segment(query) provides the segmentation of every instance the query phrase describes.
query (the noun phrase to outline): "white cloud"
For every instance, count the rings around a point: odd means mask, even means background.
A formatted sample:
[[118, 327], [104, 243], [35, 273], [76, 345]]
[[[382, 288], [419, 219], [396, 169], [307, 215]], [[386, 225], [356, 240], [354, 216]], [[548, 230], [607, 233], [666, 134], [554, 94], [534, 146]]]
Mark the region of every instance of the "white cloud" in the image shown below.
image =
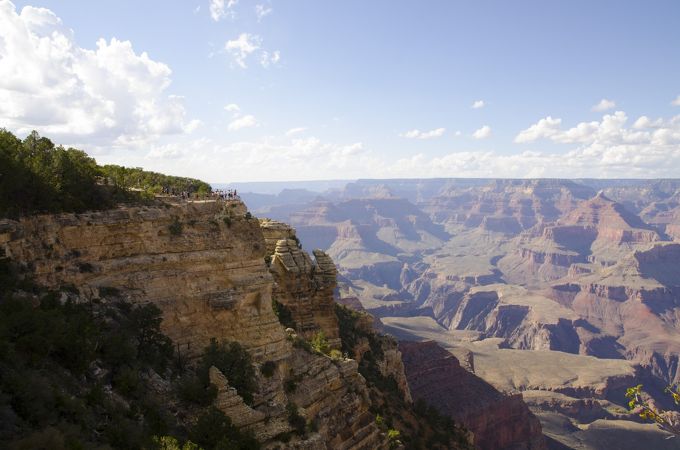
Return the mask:
[[623, 110], [602, 116], [602, 121], [582, 122], [567, 130], [560, 129], [561, 119], [554, 119], [548, 117], [520, 132], [514, 140], [518, 143], [526, 143], [535, 141], [539, 139], [549, 139], [555, 142], [565, 144], [580, 144], [610, 146], [631, 145], [656, 145], [660, 143], [675, 143], [680, 144], [680, 115], [666, 121], [659, 119], [652, 121], [644, 115], [635, 121], [632, 128], [627, 128], [625, 125], [628, 119]]
[[491, 136], [491, 130], [490, 126], [486, 125], [484, 125], [473, 133], [472, 137], [479, 140], [484, 139], [485, 139]]
[[233, 18], [235, 17], [235, 13], [233, 9], [239, 1], [237, 0], [228, 0], [225, 5], [225, 0], [209, 0], [209, 10], [211, 18], [215, 21], [219, 21], [223, 19], [228, 17]]
[[232, 57], [237, 65], [243, 69], [247, 68], [247, 60], [252, 55], [257, 55], [260, 64], [266, 68], [279, 62], [280, 60], [280, 53], [278, 50], [271, 52], [261, 49], [262, 40], [259, 36], [246, 33], [241, 33], [236, 39], [228, 40], [225, 44], [225, 49]]
[[0, 121], [4, 126], [22, 135], [34, 129], [56, 140], [77, 144], [87, 140], [91, 145], [126, 146], [143, 144], [162, 135], [191, 132], [200, 122], [188, 119], [182, 97], [167, 94], [172, 72], [166, 64], [152, 60], [145, 52], [137, 54], [130, 41], [98, 39], [94, 50], [78, 47], [73, 34], [53, 12], [44, 8], [24, 7], [19, 14], [11, 2], [0, 0]]
[[226, 111], [231, 113], [235, 116], [237, 116], [239, 115], [241, 110], [239, 106], [238, 105], [234, 103], [229, 103], [231, 104], [227, 104], [224, 108]]
[[442, 137], [446, 130], [445, 128], [439, 128], [428, 131], [422, 131], [415, 129], [408, 131], [399, 135], [401, 137], [412, 139], [430, 139]]
[[286, 131], [285, 135], [288, 136], [293, 136], [293, 135], [301, 133], [307, 130], [307, 128], [305, 127], [295, 127], [297, 128], [292, 128], [287, 131]]
[[257, 18], [258, 22], [262, 20], [262, 18], [272, 13], [273, 9], [263, 4], [257, 4], [255, 7], [255, 11]]
[[597, 104], [592, 106], [591, 110], [595, 112], [602, 112], [616, 107], [616, 103], [614, 101], [606, 99], [601, 99]]
[[485, 102], [482, 100], [476, 100], [471, 106], [471, 108], [476, 109], [480, 109], [484, 107], [485, 106]]
[[514, 142], [519, 143], [531, 142], [541, 138], [549, 138], [553, 136], [557, 133], [559, 133], [559, 129], [561, 122], [561, 118], [553, 119], [550, 115], [547, 118], [541, 119], [537, 123], [522, 131], [515, 137]]
[[247, 33], [241, 33], [237, 39], [227, 41], [225, 45], [225, 50], [231, 54], [237, 64], [242, 68], [247, 68], [246, 61], [247, 57], [260, 48], [261, 40], [258, 36], [251, 35]]
[[266, 51], [262, 51], [260, 57], [260, 64], [266, 68], [279, 62], [280, 58], [280, 51], [275, 51], [271, 53]]
[[678, 95], [675, 100], [674, 100], [670, 103], [674, 106], [680, 106], [680, 95]]
[[458, 130], [456, 130], [454, 134], [456, 135], [454, 136], [460, 136], [462, 135], [462, 131]]
[[234, 120], [229, 123], [228, 127], [228, 131], [236, 131], [245, 128], [255, 127], [259, 125], [257, 121], [253, 115], [245, 115]]
[[[340, 143], [324, 141], [313, 136], [300, 136], [297, 128], [285, 135], [260, 137], [252, 141], [225, 143], [202, 140], [189, 140], [189, 136], [164, 146], [151, 146], [151, 151], [145, 156], [126, 155], [124, 159], [110, 162], [144, 166], [154, 162], [150, 169], [195, 176], [216, 182], [235, 181], [294, 180], [303, 177], [310, 179], [353, 178], [501, 177], [516, 178], [549, 177], [598, 178], [673, 178], [680, 172], [680, 116], [644, 121], [645, 127], [640, 130], [626, 126], [626, 115], [622, 112], [604, 116], [600, 121], [578, 123], [571, 128], [561, 129], [562, 121], [548, 117], [530, 133], [526, 133], [525, 143], [542, 138], [569, 145], [569, 149], [561, 152], [523, 151], [510, 154], [493, 150], [473, 151], [462, 149], [438, 156], [430, 156], [420, 153], [394, 158], [393, 153], [385, 152], [378, 154], [359, 142]], [[238, 164], [227, 164], [231, 161], [238, 161]]]

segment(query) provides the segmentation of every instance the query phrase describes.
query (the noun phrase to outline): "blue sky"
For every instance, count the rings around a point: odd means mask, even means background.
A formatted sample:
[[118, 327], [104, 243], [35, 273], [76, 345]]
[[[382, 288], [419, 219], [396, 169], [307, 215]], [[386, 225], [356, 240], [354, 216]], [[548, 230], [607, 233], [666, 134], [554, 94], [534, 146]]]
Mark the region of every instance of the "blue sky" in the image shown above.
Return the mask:
[[520, 177], [668, 177], [680, 174], [680, 3], [674, 1], [625, 2], [603, 1], [407, 1], [217, 0], [117, 2], [0, 1], [0, 125], [23, 135], [33, 128], [61, 143], [85, 149], [99, 160], [198, 177], [214, 182], [379, 177], [477, 176]]

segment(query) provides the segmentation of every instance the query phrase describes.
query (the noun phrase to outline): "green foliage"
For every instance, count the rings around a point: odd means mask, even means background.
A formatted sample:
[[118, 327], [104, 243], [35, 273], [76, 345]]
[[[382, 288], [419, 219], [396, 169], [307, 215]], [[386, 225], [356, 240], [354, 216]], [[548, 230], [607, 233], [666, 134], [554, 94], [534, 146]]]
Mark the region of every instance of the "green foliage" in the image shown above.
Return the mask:
[[105, 191], [97, 185], [97, 180], [101, 173], [95, 161], [80, 150], [55, 146], [49, 139], [40, 136], [34, 131], [22, 141], [6, 130], [0, 128], [0, 216], [18, 216], [37, 212], [78, 211], [108, 207], [112, 204]]
[[194, 193], [198, 195], [205, 195], [211, 193], [211, 188], [209, 184], [196, 179], [166, 175], [154, 172], [146, 171], [140, 168], [128, 168], [115, 165], [105, 165], [100, 168], [102, 174], [108, 181], [117, 187], [125, 190], [134, 189], [138, 189], [151, 194], [158, 194], [164, 191], [177, 194], [184, 192]]
[[306, 422], [304, 418], [299, 413], [297, 405], [291, 402], [292, 403], [288, 403], [286, 408], [288, 415], [288, 420], [289, 424], [293, 429], [295, 433], [301, 436], [305, 436], [306, 426]]
[[207, 383], [194, 373], [185, 373], [176, 383], [177, 396], [184, 402], [188, 404], [193, 403], [202, 406], [210, 406], [217, 395], [217, 389], [214, 385]]
[[[652, 421], [660, 428], [676, 436], [680, 436], [680, 422], [675, 415], [665, 410], [656, 407], [648, 401], [648, 397], [642, 389], [643, 385], [639, 385], [627, 388], [625, 396], [629, 399], [628, 404], [629, 410], [636, 412], [642, 419]], [[669, 394], [676, 405], [680, 404], [680, 385], [670, 385], [665, 388], [665, 393]]]
[[296, 379], [292, 378], [291, 378], [284, 381], [284, 389], [286, 393], [294, 393], [297, 388], [297, 383]]
[[331, 348], [325, 335], [323, 331], [318, 331], [320, 332], [315, 333], [312, 338], [310, 343], [313, 349], [318, 352], [325, 354], [330, 354]]
[[[11, 286], [4, 285], [0, 292], [0, 419], [0, 448], [95, 448], [106, 444], [115, 448], [141, 448], [151, 446], [153, 434], [167, 431], [177, 421], [162, 410], [152, 397], [148, 379], [152, 370], [162, 373], [172, 360], [172, 351], [169, 339], [160, 333], [160, 311], [153, 305], [139, 306], [121, 302], [107, 302], [83, 304], [60, 300], [62, 294], [32, 288], [40, 300], [36, 302], [14, 297]], [[103, 389], [103, 385], [110, 385], [116, 394], [112, 396]]]
[[390, 448], [395, 448], [402, 444], [399, 440], [400, 436], [401, 438], [401, 434], [398, 430], [394, 429], [388, 429], [387, 434], [388, 443]]
[[178, 218], [174, 218], [173, 222], [168, 226], [168, 229], [171, 235], [176, 236], [177, 236], [181, 235], [183, 230], [183, 226], [181, 222], [180, 222]]
[[215, 366], [227, 377], [230, 385], [234, 387], [247, 404], [252, 405], [253, 399], [253, 394], [257, 389], [256, 376], [254, 367], [249, 353], [238, 342], [228, 342], [218, 343], [216, 339], [212, 339], [209, 346], [205, 350], [198, 367], [197, 373], [206, 386], [209, 384], [209, 370], [211, 366]]
[[154, 437], [153, 440], [154, 445], [157, 450], [202, 450], [197, 445], [190, 441], [185, 442], [182, 446], [179, 442], [175, 437], [171, 436], [161, 436], [159, 437]]
[[287, 328], [296, 329], [297, 325], [293, 319], [292, 314], [289, 308], [285, 305], [279, 302], [272, 298], [272, 308], [280, 323]]
[[207, 412], [200, 416], [196, 423], [190, 432], [190, 437], [192, 441], [207, 449], [226, 450], [255, 450], [261, 448], [256, 439], [250, 434], [246, 432], [242, 432], [232, 424], [231, 420], [223, 413], [216, 408], [210, 407]]
[[81, 150], [56, 146], [53, 142], [34, 131], [22, 141], [6, 129], [0, 129], [0, 217], [14, 217], [45, 212], [78, 212], [111, 208], [118, 202], [142, 202], [164, 189], [208, 194], [211, 190], [209, 185], [198, 180], [162, 175], [137, 168], [131, 169], [118, 166], [98, 166], [96, 161]]
[[267, 378], [271, 378], [274, 374], [276, 369], [276, 363], [273, 361], [265, 361], [260, 368], [261, 374]]

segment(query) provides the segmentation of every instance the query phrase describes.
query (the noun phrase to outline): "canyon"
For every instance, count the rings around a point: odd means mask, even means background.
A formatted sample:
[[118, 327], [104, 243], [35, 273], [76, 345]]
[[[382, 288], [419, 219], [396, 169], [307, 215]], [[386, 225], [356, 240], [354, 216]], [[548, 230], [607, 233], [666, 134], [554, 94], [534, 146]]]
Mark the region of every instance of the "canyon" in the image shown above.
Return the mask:
[[[678, 362], [680, 355], [680, 237], [680, 180], [583, 180], [407, 179], [403, 180], [359, 180], [321, 192], [304, 191], [259, 195], [254, 213], [292, 224], [305, 248], [323, 249], [337, 263], [339, 294], [366, 309], [379, 320], [381, 327], [404, 343], [434, 341], [460, 361], [471, 360], [474, 364], [445, 364], [456, 374], [461, 365], [499, 391], [512, 395], [522, 393], [532, 412], [539, 418], [553, 448], [637, 448], [643, 442], [654, 441], [656, 448], [674, 448], [660, 431], [626, 411], [625, 387], [642, 383], [659, 405], [673, 407], [662, 389], [680, 381]], [[422, 395], [441, 400], [451, 389], [442, 388]], [[430, 351], [435, 365], [441, 365], [441, 355]]]
[[[349, 309], [336, 303], [338, 271], [331, 257], [323, 250], [305, 251], [295, 229], [280, 221], [255, 218], [241, 201], [165, 201], [161, 203], [82, 213], [44, 214], [0, 221], [0, 245], [3, 261], [13, 264], [17, 273], [39, 286], [61, 292], [62, 301], [96, 304], [123, 301], [138, 305], [155, 305], [162, 314], [161, 329], [171, 340], [180, 360], [197, 360], [211, 341], [240, 343], [248, 352], [256, 368], [256, 392], [248, 403], [220, 369], [210, 367], [209, 378], [218, 391], [214, 404], [238, 428], [250, 432], [264, 448], [337, 449], [423, 448], [426, 441], [429, 448], [521, 448], [542, 450], [546, 446], [537, 420], [519, 396], [502, 394], [467, 370], [453, 371], [452, 375], [463, 388], [458, 393], [463, 399], [469, 386], [483, 385], [493, 401], [464, 403], [455, 408], [454, 423], [443, 425], [415, 408], [411, 384], [398, 342], [374, 329], [375, 321], [359, 303]], [[290, 419], [291, 404], [311, 429], [303, 434], [296, 434]], [[319, 339], [328, 347], [326, 355], [309, 345]], [[509, 437], [499, 445], [492, 437], [497, 433]], [[401, 432], [395, 438], [383, 421]], [[505, 418], [493, 427], [479, 425]], [[290, 315], [283, 325], [282, 309]], [[157, 380], [158, 390], [169, 389]], [[532, 425], [528, 428], [520, 428], [527, 419]], [[274, 368], [266, 377], [264, 367]]]

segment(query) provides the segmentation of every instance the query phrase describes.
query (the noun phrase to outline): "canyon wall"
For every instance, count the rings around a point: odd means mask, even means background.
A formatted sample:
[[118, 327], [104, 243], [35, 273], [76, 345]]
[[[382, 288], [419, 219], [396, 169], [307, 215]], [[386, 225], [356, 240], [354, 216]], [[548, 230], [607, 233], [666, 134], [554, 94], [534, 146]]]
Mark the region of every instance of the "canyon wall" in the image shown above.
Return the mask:
[[[279, 240], [272, 255], [268, 255], [268, 247], [258, 220], [251, 217], [242, 203], [209, 201], [125, 208], [81, 214], [44, 215], [0, 223], [0, 244], [4, 256], [22, 264], [21, 271], [46, 287], [70, 287], [88, 301], [100, 301], [100, 295], [113, 293], [136, 303], [154, 303], [163, 313], [162, 330], [172, 339], [183, 356], [197, 357], [213, 337], [221, 341], [237, 341], [249, 350], [257, 367], [266, 362], [275, 364], [274, 374], [268, 378], [258, 373], [258, 388], [252, 405], [246, 405], [221, 372], [212, 369], [210, 378], [219, 390], [216, 405], [239, 426], [252, 430], [265, 447], [277, 447], [277, 435], [293, 431], [288, 419], [287, 405], [296, 404], [301, 416], [318, 430], [287, 444], [290, 448], [325, 449], [363, 449], [388, 448], [387, 439], [376, 425], [370, 406], [365, 379], [358, 373], [356, 360], [336, 359], [293, 346], [295, 336], [287, 335], [272, 309], [272, 294], [282, 300], [321, 298], [332, 307], [335, 267], [321, 254], [316, 255], [317, 264], [311, 264], [308, 255], [297, 253], [286, 240]], [[319, 311], [319, 327], [326, 330], [331, 341], [337, 340], [338, 332], [327, 308]], [[267, 266], [264, 256], [270, 256], [273, 268]]]

